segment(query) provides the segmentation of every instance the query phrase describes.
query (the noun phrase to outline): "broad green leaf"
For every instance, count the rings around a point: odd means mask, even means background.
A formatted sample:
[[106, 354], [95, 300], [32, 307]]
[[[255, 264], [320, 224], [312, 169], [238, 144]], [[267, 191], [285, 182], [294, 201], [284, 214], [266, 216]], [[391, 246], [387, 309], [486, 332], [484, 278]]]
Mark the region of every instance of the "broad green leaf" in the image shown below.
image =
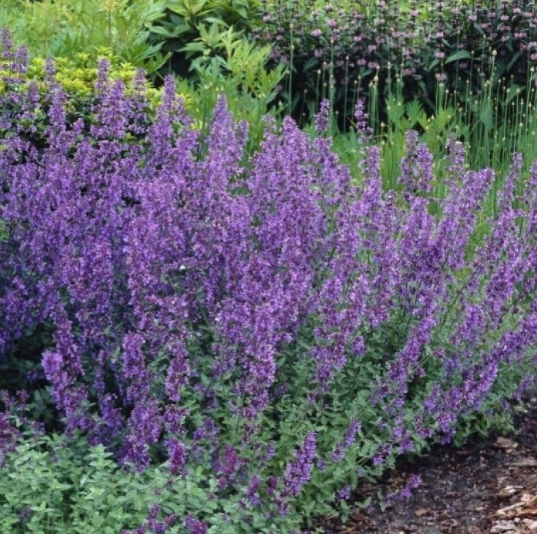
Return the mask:
[[465, 50], [460, 50], [451, 55], [445, 60], [445, 64], [447, 64], [456, 61], [466, 59], [471, 59], [473, 55], [469, 52]]

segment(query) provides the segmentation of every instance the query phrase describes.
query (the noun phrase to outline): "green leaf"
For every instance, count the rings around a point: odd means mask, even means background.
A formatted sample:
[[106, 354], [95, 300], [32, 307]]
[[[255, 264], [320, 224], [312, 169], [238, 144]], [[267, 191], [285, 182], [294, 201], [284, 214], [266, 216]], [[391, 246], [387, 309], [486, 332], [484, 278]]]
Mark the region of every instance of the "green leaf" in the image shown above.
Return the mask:
[[162, 26], [152, 26], [150, 29], [153, 34], [161, 35], [167, 39], [173, 38], [177, 37], [191, 29], [187, 24], [183, 23], [180, 25], [173, 26], [173, 30], [170, 30]]
[[519, 52], [518, 50], [513, 56], [509, 63], [507, 64], [506, 71], [509, 72], [516, 61], [520, 58], [521, 54], [520, 50]]
[[202, 53], [207, 49], [206, 45], [205, 45], [201, 43], [197, 43], [193, 42], [195, 43], [189, 43], [183, 47], [178, 51], [183, 52], [198, 52]]
[[38, 505], [35, 505], [31, 506], [31, 510], [34, 512], [43, 512], [47, 510], [47, 504], [45, 500]]
[[438, 59], [434, 59], [431, 64], [430, 64], [428, 68], [429, 72], [431, 70], [440, 63], [440, 60]]
[[93, 515], [91, 521], [93, 526], [97, 528], [98, 528], [103, 524], [104, 520], [104, 518], [99, 514], [97, 513]]
[[492, 127], [493, 119], [493, 115], [491, 107], [487, 107], [480, 115], [480, 121], [485, 127], [487, 131], [490, 131]]
[[505, 103], [510, 103], [514, 98], [518, 96], [517, 93], [517, 89], [521, 89], [522, 91], [522, 87], [518, 85], [513, 83], [509, 88], [509, 95]]
[[452, 63], [450, 62], [466, 59], [471, 59], [472, 55], [471, 53], [465, 50], [460, 50], [451, 55], [446, 59], [445, 64]]

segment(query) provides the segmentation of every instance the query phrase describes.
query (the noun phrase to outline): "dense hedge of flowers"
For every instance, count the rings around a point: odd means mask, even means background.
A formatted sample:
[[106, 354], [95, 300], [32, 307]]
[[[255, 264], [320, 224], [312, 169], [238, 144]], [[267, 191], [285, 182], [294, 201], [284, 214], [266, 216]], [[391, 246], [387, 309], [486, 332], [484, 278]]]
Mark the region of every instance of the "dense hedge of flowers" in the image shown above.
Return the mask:
[[[333, 152], [326, 131], [329, 104], [325, 100], [316, 122], [317, 134], [312, 140], [288, 117], [280, 128], [267, 117], [265, 138], [258, 152], [247, 154], [248, 124], [234, 122], [221, 96], [207, 137], [194, 129], [169, 77], [155, 118], [150, 120], [141, 76], [135, 79], [132, 96], [126, 96], [122, 81], [108, 83], [105, 61], [101, 62], [90, 124], [66, 122], [64, 93], [50, 74], [45, 98], [31, 85], [27, 91], [8, 91], [1, 97], [0, 138], [0, 364], [4, 370], [16, 366], [14, 348], [39, 327], [52, 333], [32, 375], [50, 386], [50, 395], [67, 432], [83, 431], [91, 444], [103, 443], [119, 462], [142, 469], [164, 461], [170, 476], [196, 480], [206, 491], [213, 505], [193, 510], [178, 523], [187, 532], [291, 532], [285, 517], [323, 511], [327, 502], [341, 502], [363, 477], [378, 475], [402, 452], [421, 449], [427, 439], [454, 437], [458, 419], [505, 408], [505, 400], [518, 397], [535, 382], [537, 251], [537, 165], [533, 167], [526, 195], [516, 198], [521, 160], [517, 155], [499, 199], [498, 216], [475, 233], [481, 207], [495, 179], [493, 170], [467, 171], [463, 145], [451, 139], [446, 149], [447, 195], [435, 198], [432, 154], [409, 132], [398, 192], [382, 190], [379, 148], [370, 145], [361, 102], [356, 105], [363, 182], [358, 186]], [[18, 385], [0, 381], [4, 388], [0, 425], [3, 453], [16, 444], [18, 429], [11, 410]], [[25, 57], [4, 45], [3, 56], [15, 71], [24, 72]], [[45, 146], [32, 143], [34, 122], [46, 115]], [[440, 207], [440, 215], [431, 214], [432, 203]]]

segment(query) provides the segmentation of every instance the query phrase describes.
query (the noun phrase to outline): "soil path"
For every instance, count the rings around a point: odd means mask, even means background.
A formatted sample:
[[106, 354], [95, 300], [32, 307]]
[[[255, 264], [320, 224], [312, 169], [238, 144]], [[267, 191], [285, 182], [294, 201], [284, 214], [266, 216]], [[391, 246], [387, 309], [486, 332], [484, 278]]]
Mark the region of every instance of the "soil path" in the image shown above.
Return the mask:
[[412, 464], [404, 460], [399, 463], [397, 469], [386, 477], [385, 481], [375, 485], [364, 485], [354, 497], [355, 502], [362, 501], [369, 495], [374, 499], [379, 490], [385, 494], [403, 486], [411, 474], [420, 475], [422, 483], [409, 499], [398, 500], [383, 512], [378, 505], [365, 510], [354, 510], [348, 523], [342, 526], [336, 519], [324, 518], [320, 523], [325, 534], [537, 534], [537, 401], [533, 399], [532, 403], [526, 406], [527, 412], [516, 418], [516, 434], [507, 436], [493, 435], [487, 439], [473, 439], [462, 448], [450, 446], [436, 447], [428, 454]]

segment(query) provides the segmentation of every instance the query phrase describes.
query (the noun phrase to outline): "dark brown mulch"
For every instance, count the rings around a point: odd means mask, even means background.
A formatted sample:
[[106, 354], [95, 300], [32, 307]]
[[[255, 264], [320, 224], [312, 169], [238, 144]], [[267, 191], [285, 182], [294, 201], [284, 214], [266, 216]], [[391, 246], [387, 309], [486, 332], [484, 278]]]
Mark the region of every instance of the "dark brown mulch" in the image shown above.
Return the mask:
[[365, 485], [353, 497], [356, 502], [362, 502], [368, 495], [374, 499], [378, 491], [386, 494], [402, 487], [411, 474], [421, 475], [422, 483], [409, 499], [397, 500], [383, 512], [377, 504], [365, 510], [354, 510], [347, 524], [343, 525], [336, 519], [324, 518], [320, 524], [325, 534], [537, 534], [537, 402], [533, 399], [533, 403], [526, 405], [527, 412], [516, 419], [517, 433], [507, 436], [493, 435], [486, 439], [471, 439], [462, 449], [451, 446], [438, 447], [412, 464], [403, 460], [384, 482], [374, 485]]

